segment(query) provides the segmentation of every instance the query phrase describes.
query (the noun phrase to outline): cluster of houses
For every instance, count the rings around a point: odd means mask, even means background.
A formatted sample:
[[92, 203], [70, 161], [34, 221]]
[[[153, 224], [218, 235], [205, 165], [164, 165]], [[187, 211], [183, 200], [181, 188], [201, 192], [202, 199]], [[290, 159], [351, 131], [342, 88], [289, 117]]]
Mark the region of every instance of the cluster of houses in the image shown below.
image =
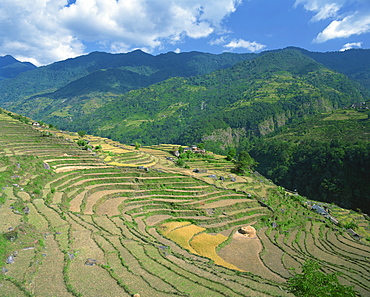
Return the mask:
[[42, 125], [38, 122], [32, 122], [32, 126], [37, 127], [41, 127], [45, 128], [47, 126], [43, 125]]
[[361, 102], [359, 103], [354, 103], [349, 107], [353, 109], [365, 110], [369, 110], [370, 108], [370, 102]]
[[[190, 151], [193, 153], [204, 154], [206, 153], [206, 150], [205, 149], [201, 149], [199, 148], [195, 145], [191, 145], [191, 146], [183, 148], [184, 153], [185, 152]], [[174, 156], [179, 157], [180, 155], [180, 154], [179, 150], [176, 150], [173, 152]]]
[[[337, 225], [339, 224], [338, 220], [329, 214], [328, 210], [324, 209], [322, 206], [315, 204], [311, 206], [310, 205], [310, 209], [321, 215], [327, 219], [329, 219], [333, 224]], [[351, 228], [346, 230], [352, 237], [356, 239], [360, 239], [361, 237], [359, 234], [352, 229]]]

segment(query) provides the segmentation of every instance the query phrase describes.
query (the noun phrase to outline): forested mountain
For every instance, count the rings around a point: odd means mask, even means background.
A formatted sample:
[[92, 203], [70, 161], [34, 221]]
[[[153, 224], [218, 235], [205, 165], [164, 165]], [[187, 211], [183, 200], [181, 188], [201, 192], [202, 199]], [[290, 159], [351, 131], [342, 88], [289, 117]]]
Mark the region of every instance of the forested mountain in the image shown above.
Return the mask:
[[[342, 52], [317, 53], [291, 47], [286, 49], [263, 52], [259, 54], [236, 54], [226, 53], [217, 55], [195, 52], [177, 54], [171, 53], [154, 56], [138, 50], [127, 54], [111, 54], [96, 52], [80, 57], [59, 62], [22, 73], [13, 78], [0, 81], [0, 105], [24, 115], [74, 131], [82, 130], [128, 143], [136, 141], [145, 144], [173, 143], [186, 145], [201, 142], [209, 149], [226, 153], [230, 148], [247, 149], [260, 164], [258, 170], [289, 189], [297, 188], [301, 193], [316, 199], [335, 201], [345, 207], [360, 208], [368, 212], [365, 180], [367, 176], [366, 169], [369, 151], [368, 139], [358, 138], [356, 131], [369, 128], [365, 119], [359, 120], [357, 127], [354, 122], [336, 121], [322, 129], [329, 132], [311, 137], [309, 131], [317, 130], [296, 124], [303, 119], [309, 121], [311, 116], [364, 102], [370, 98], [370, 50], [349, 50]], [[296, 139], [292, 141], [284, 134], [279, 138], [275, 133], [290, 123], [297, 125]], [[10, 55], [0, 59], [1, 67], [7, 69], [12, 65]], [[313, 122], [318, 121], [326, 124], [330, 121], [313, 118]], [[275, 138], [261, 138], [272, 133]], [[331, 139], [337, 133], [339, 138]]]
[[17, 60], [13, 57], [9, 55], [4, 56], [0, 57], [0, 80], [2, 80], [12, 78], [16, 76], [21, 73], [37, 68], [36, 66], [31, 63], [27, 62], [21, 62]]
[[334, 52], [328, 52], [324, 53], [320, 52], [310, 52], [306, 50], [298, 48], [294, 48], [300, 51], [305, 55], [310, 57], [329, 68], [338, 72], [342, 73], [346, 75], [350, 78], [360, 83], [364, 87], [370, 89], [370, 49], [352, 49], [344, 51]]
[[0, 104], [14, 111], [41, 119], [44, 115], [44, 108], [65, 110], [73, 107], [82, 110], [86, 113], [108, 101], [117, 94], [122, 94], [130, 90], [140, 88], [176, 76], [184, 77], [209, 73], [218, 69], [227, 68], [242, 60], [254, 58], [257, 54], [234, 54], [226, 53], [219, 55], [195, 52], [177, 54], [171, 53], [154, 56], [137, 50], [126, 54], [112, 54], [97, 52], [71, 59], [54, 63], [20, 75], [13, 79], [0, 82]]
[[[172, 77], [186, 77], [207, 74], [219, 69], [225, 69], [240, 61], [253, 59], [262, 55], [281, 51], [283, 50], [268, 51], [257, 54], [239, 54], [225, 53], [218, 55], [196, 52], [176, 54], [172, 52], [155, 56], [137, 50], [130, 53], [122, 54], [112, 54], [96, 52], [83, 56], [58, 62], [21, 74], [14, 78], [0, 81], [0, 105], [19, 113], [27, 115], [40, 120], [48, 120], [51, 113], [58, 115], [58, 117], [72, 119], [92, 112], [97, 108], [114, 99], [117, 95], [121, 95], [131, 90], [142, 88]], [[370, 75], [370, 50], [350, 50], [342, 52], [316, 53], [297, 48], [290, 48], [295, 49], [321, 63], [331, 69], [345, 74], [357, 81], [364, 87], [370, 89], [369, 79]], [[8, 61], [10, 56], [3, 57]], [[10, 66], [4, 67], [8, 71]], [[64, 123], [62, 119], [59, 123]]]
[[345, 207], [355, 209], [359, 208], [366, 213], [370, 213], [370, 117], [370, 102], [366, 102], [352, 108], [337, 110], [308, 118], [284, 127], [279, 133], [262, 138], [255, 141], [251, 154], [259, 163], [257, 170], [277, 183], [291, 189], [298, 189], [299, 193], [317, 200], [336, 203]]
[[241, 132], [243, 138], [251, 134], [258, 136], [270, 133], [293, 119], [302, 117], [347, 106], [354, 102], [364, 101], [364, 95], [358, 90], [358, 86], [345, 76], [332, 71], [296, 50], [288, 49], [283, 51], [267, 53], [250, 61], [243, 61], [228, 69], [220, 70], [207, 75], [184, 78], [175, 78], [138, 90], [132, 91], [115, 99], [92, 113], [83, 117], [82, 113], [64, 123], [58, 113], [49, 113], [46, 118], [49, 122], [57, 122], [72, 130], [81, 129], [125, 142], [139, 141], [145, 143], [171, 143], [186, 144], [203, 141], [216, 143], [225, 141], [212, 136], [215, 131], [230, 129]]

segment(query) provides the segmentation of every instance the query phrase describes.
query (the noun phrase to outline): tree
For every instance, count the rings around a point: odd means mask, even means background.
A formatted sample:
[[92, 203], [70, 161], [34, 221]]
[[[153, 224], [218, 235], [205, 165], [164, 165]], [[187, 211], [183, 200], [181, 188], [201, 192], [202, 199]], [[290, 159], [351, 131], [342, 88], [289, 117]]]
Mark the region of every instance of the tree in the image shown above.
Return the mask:
[[320, 271], [320, 266], [316, 261], [308, 260], [303, 264], [302, 269], [302, 273], [289, 278], [287, 282], [288, 287], [290, 292], [297, 296], [302, 297], [323, 297], [327, 296], [334, 297], [340, 297], [344, 296], [349, 297], [356, 297], [356, 292], [352, 286], [341, 285], [337, 278], [337, 274], [330, 274]]
[[235, 167], [235, 172], [244, 174], [245, 172], [253, 169], [258, 163], [251, 157], [247, 151], [241, 151], [239, 155], [238, 160], [239, 161], [235, 162], [236, 166]]
[[81, 130], [77, 132], [80, 138], [83, 138], [86, 134], [86, 132], [82, 130]]
[[141, 146], [141, 144], [137, 142], [135, 142], [135, 150], [139, 150]]
[[233, 148], [230, 148], [227, 154], [226, 160], [231, 161], [234, 157], [235, 159], [236, 153], [236, 148], [232, 147]]
[[183, 167], [185, 166], [185, 160], [183, 159], [178, 159], [176, 163], [178, 166]]
[[197, 145], [198, 149], [202, 150], [205, 149], [205, 144], [204, 143], [200, 143]]

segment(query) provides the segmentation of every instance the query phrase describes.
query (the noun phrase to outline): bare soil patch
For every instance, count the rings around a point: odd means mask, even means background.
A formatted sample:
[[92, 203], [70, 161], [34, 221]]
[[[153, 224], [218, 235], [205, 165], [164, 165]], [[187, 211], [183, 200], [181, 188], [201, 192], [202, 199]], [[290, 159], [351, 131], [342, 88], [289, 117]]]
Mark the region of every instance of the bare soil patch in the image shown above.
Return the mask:
[[109, 216], [120, 215], [119, 207], [122, 203], [122, 202], [128, 198], [125, 197], [117, 197], [119, 198], [114, 198], [106, 200], [97, 207], [96, 212], [97, 215], [107, 215]]
[[284, 281], [284, 279], [272, 272], [264, 265], [259, 256], [259, 254], [262, 250], [262, 245], [259, 238], [256, 236], [250, 238], [245, 236], [237, 231], [234, 234], [230, 244], [218, 251], [218, 255], [226, 261], [234, 265], [240, 269], [246, 271], [251, 272], [257, 275], [276, 281], [280, 282]]
[[96, 169], [107, 168], [111, 168], [111, 166], [107, 166], [97, 165], [95, 166], [67, 166], [55, 169], [54, 171], [57, 173], [69, 172], [78, 170], [87, 169]]
[[92, 194], [86, 199], [86, 206], [84, 211], [84, 215], [85, 214], [91, 215], [94, 214], [93, 208], [95, 204], [101, 198], [107, 195], [112, 194], [117, 192], [117, 190], [106, 190], [104, 191], [99, 191]]

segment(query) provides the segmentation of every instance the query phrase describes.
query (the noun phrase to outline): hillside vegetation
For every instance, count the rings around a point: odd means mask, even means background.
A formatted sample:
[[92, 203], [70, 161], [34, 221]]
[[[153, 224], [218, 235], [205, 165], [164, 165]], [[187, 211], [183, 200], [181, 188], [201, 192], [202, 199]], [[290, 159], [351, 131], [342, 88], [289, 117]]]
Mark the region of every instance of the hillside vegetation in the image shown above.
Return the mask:
[[[288, 50], [284, 50], [267, 51], [256, 54], [241, 54], [225, 53], [218, 55], [196, 52], [176, 54], [170, 53], [153, 56], [137, 50], [126, 54], [111, 54], [96, 52], [83, 56], [54, 63], [0, 82], [0, 105], [21, 114], [27, 115], [39, 120], [48, 121], [65, 128], [65, 123], [76, 120], [80, 117], [91, 113], [100, 107], [131, 90], [139, 89], [172, 77], [187, 77], [208, 74], [216, 70], [228, 68], [241, 61], [251, 60], [261, 56], [274, 54]], [[369, 60], [370, 50], [350, 50], [342, 52], [317, 53], [298, 48], [288, 48], [313, 59], [328, 68], [348, 76], [362, 85], [355, 86], [368, 94], [370, 89], [368, 79], [370, 75]], [[261, 94], [250, 93], [249, 95], [258, 98]], [[275, 73], [277, 64], [269, 70]], [[223, 84], [222, 80], [212, 84]], [[290, 86], [285, 84], [280, 89]], [[292, 61], [292, 65], [296, 65], [296, 61]], [[302, 64], [297, 68], [302, 70]], [[271, 90], [265, 90], [272, 95]], [[100, 117], [100, 113], [93, 115]], [[294, 87], [303, 87], [298, 84]], [[266, 64], [264, 70], [270, 65]]]
[[1, 106], [40, 120], [46, 120], [46, 116], [52, 112], [58, 112], [59, 116], [63, 118], [68, 116], [74, 118], [90, 112], [98, 107], [111, 100], [118, 94], [123, 94], [130, 90], [147, 86], [178, 75], [184, 77], [209, 73], [218, 69], [227, 68], [242, 60], [254, 58], [255, 54], [243, 54], [239, 55], [226, 53], [218, 55], [195, 52], [177, 54], [170, 53], [153, 56], [137, 50], [126, 54], [111, 54], [100, 52], [94, 52], [87, 55], [54, 63], [19, 75], [12, 79], [0, 81], [0, 102]]
[[368, 182], [370, 178], [370, 135], [369, 104], [365, 102], [351, 108], [336, 110], [329, 113], [325, 113], [302, 120], [285, 127], [280, 132], [256, 141], [252, 150], [251, 155], [259, 162], [258, 171], [279, 184], [291, 189], [298, 189], [300, 193], [314, 199], [329, 202], [333, 202], [347, 208], [358, 209], [370, 214], [370, 186]]
[[4, 56], [0, 57], [0, 81], [2, 80], [9, 79], [15, 77], [19, 74], [28, 71], [32, 70], [36, 68], [36, 66], [31, 63], [27, 62], [21, 62], [9, 55]]
[[320, 52], [310, 52], [306, 50], [302, 49], [296, 48], [302, 52], [306, 56], [310, 57], [329, 68], [344, 74], [361, 84], [364, 88], [370, 89], [370, 49], [352, 49], [344, 51], [334, 52], [328, 52], [324, 53]]
[[[286, 280], [301, 272], [301, 266], [308, 259], [319, 261], [323, 273], [339, 273], [340, 284], [353, 286], [364, 297], [370, 293], [369, 267], [370, 247], [366, 243], [369, 238], [369, 222], [360, 214], [332, 205], [323, 205], [340, 222], [336, 225], [308, 208], [315, 203], [297, 194], [290, 194], [257, 173], [248, 172], [238, 177], [230, 172], [234, 164], [221, 156], [210, 153], [195, 155], [187, 161], [187, 168], [177, 167], [171, 158], [176, 158], [170, 153], [177, 147], [172, 145], [157, 145], [138, 149], [108, 139], [88, 135], [81, 139], [76, 133], [32, 127], [26, 118], [3, 111], [0, 115], [0, 218], [2, 274], [0, 278], [1, 290], [9, 296], [132, 296], [136, 294], [144, 296], [294, 296], [287, 291]], [[342, 227], [353, 228], [363, 236], [354, 238]]]
[[[241, 131], [242, 137], [265, 135], [295, 119], [346, 106], [355, 102], [362, 102], [364, 98], [357, 85], [343, 75], [327, 69], [320, 64], [296, 51], [288, 49], [280, 52], [268, 53], [249, 61], [243, 61], [228, 69], [220, 70], [207, 75], [184, 78], [173, 78], [146, 88], [132, 91], [115, 99], [88, 115], [66, 121], [63, 125], [71, 130], [83, 129], [89, 132], [128, 143], [138, 141], [146, 144], [167, 143], [190, 144], [212, 139], [211, 134], [220, 129], [230, 129]], [[49, 122], [59, 121], [56, 113], [48, 115]]]

